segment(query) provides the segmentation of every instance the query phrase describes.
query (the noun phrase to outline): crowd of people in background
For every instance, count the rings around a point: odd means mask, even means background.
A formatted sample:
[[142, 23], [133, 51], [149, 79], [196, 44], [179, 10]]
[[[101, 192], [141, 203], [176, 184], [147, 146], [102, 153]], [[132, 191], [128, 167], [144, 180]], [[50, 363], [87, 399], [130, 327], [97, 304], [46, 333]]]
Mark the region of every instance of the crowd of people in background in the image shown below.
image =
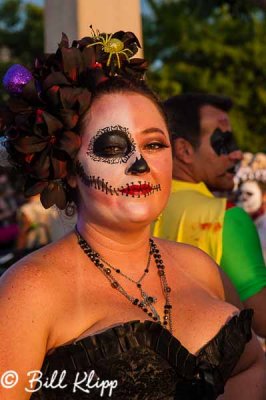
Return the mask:
[[54, 207], [45, 210], [40, 201], [40, 196], [36, 195], [28, 198], [23, 197], [22, 190], [21, 179], [19, 179], [12, 169], [1, 168], [0, 171], [0, 275], [11, 265], [16, 261], [27, 254], [47, 244], [60, 238], [74, 228], [76, 218], [74, 211], [72, 216], [65, 213]]

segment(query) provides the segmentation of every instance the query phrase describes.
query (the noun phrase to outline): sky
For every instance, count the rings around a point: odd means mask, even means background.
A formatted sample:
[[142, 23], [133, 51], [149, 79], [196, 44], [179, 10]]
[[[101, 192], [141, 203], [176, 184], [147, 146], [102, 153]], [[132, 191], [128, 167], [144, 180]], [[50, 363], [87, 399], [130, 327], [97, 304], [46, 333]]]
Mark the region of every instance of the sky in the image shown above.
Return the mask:
[[24, 0], [24, 2], [38, 4], [39, 5], [43, 5], [44, 4], [44, 0]]

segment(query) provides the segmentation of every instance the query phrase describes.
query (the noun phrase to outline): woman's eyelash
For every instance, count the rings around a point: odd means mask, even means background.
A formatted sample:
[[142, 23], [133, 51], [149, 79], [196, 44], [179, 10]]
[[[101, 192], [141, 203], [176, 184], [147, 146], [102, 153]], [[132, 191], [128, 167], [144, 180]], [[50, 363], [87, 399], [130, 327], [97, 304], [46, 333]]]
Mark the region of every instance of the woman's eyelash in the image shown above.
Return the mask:
[[169, 148], [169, 145], [163, 144], [165, 143], [157, 142], [153, 142], [146, 144], [144, 147], [144, 148], [152, 150], [155, 150], [163, 148]]

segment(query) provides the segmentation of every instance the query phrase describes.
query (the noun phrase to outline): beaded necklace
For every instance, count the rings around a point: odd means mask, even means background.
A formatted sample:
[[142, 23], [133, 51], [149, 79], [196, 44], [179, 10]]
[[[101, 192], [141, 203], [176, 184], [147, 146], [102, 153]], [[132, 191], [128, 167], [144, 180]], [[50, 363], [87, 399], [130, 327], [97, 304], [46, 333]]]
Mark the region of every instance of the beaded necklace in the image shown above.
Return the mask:
[[[165, 272], [165, 267], [161, 256], [159, 250], [153, 240], [149, 238], [150, 249], [146, 267], [140, 279], [136, 281], [122, 272], [119, 268], [114, 267], [95, 251], [91, 247], [82, 236], [76, 227], [75, 229], [78, 240], [78, 244], [87, 256], [109, 281], [112, 287], [117, 290], [135, 306], [139, 307], [144, 312], [155, 321], [161, 324], [172, 332], [172, 306], [170, 303], [170, 295], [171, 289], [168, 285]], [[165, 300], [163, 320], [162, 322], [159, 314], [153, 304], [158, 300], [155, 297], [151, 296], [144, 291], [142, 287], [142, 282], [147, 273], [148, 273], [152, 254], [157, 267], [163, 293]], [[136, 285], [140, 292], [141, 300], [129, 294], [121, 285], [112, 274], [112, 271], [119, 275], [119, 274]]]

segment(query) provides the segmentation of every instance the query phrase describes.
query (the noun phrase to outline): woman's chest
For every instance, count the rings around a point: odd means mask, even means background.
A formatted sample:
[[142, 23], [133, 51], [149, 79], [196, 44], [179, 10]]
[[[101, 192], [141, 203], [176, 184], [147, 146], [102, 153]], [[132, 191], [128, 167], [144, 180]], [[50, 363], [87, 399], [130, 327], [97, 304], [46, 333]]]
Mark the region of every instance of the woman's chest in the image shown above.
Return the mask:
[[[143, 301], [143, 297], [152, 297], [154, 302], [149, 306], [141, 307], [137, 304], [133, 304], [130, 299], [118, 290], [114, 290], [101, 285], [96, 284], [87, 289], [74, 294], [67, 302], [67, 306], [63, 307], [50, 335], [50, 341], [49, 348], [53, 348], [72, 341], [75, 339], [94, 334], [107, 328], [124, 322], [136, 320], [153, 320], [151, 314], [158, 315], [162, 323], [164, 322], [166, 300], [161, 286], [151, 282], [146, 285], [143, 284], [142, 291], [130, 285], [126, 287], [127, 293], [131, 289], [133, 293], [133, 297]], [[171, 289], [168, 300], [171, 306], [168, 315], [168, 330], [170, 317], [172, 324], [172, 332], [190, 352], [194, 353], [214, 336], [232, 313], [232, 307], [216, 299], [198, 285], [187, 281], [185, 277], [178, 276], [175, 280], [171, 279]]]

